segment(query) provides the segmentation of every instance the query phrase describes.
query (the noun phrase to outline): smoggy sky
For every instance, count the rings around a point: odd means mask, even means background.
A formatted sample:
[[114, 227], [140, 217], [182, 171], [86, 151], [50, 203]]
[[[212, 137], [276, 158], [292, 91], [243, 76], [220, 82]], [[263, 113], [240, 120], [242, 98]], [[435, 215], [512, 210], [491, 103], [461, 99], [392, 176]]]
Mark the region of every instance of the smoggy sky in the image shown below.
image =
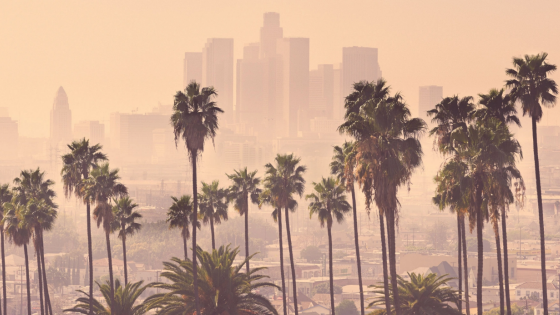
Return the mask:
[[[49, 128], [49, 114], [57, 87], [63, 85], [68, 95], [74, 123], [86, 119], [104, 120], [107, 124], [110, 112], [148, 111], [159, 103], [170, 104], [174, 93], [182, 84], [183, 55], [185, 51], [200, 51], [207, 37], [233, 37], [236, 57], [240, 57], [244, 44], [258, 41], [263, 13], [270, 11], [280, 12], [285, 37], [310, 37], [311, 68], [322, 63], [341, 63], [342, 46], [366, 46], [379, 48], [379, 60], [383, 75], [394, 89], [401, 91], [415, 112], [418, 100], [418, 86], [435, 84], [444, 86], [444, 95], [481, 93], [503, 84], [505, 68], [510, 66], [512, 56], [547, 51], [551, 62], [560, 65], [560, 0], [537, 1], [439, 1], [433, 0], [411, 1], [321, 1], [309, 0], [289, 1], [255, 0], [189, 1], [185, 0], [137, 1], [0, 1], [0, 107], [8, 107], [13, 118], [19, 120], [20, 136], [47, 137]], [[545, 111], [544, 124], [559, 124], [560, 108]], [[552, 77], [560, 82], [560, 73]]]

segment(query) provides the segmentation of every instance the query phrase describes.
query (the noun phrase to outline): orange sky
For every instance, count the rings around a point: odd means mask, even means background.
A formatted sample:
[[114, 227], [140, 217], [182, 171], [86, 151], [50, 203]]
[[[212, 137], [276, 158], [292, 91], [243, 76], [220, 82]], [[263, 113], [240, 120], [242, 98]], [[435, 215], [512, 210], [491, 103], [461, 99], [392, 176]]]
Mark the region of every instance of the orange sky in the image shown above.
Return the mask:
[[[310, 0], [288, 1], [256, 0], [188, 1], [184, 0], [138, 1], [0, 1], [0, 107], [9, 107], [11, 116], [19, 121], [20, 135], [43, 137], [48, 136], [49, 124], [48, 116], [57, 87], [63, 85], [68, 95], [74, 122], [86, 119], [108, 120], [110, 111], [147, 111], [159, 103], [171, 103], [172, 96], [182, 83], [182, 60], [184, 51], [200, 51], [207, 37], [234, 37], [236, 57], [240, 57], [243, 45], [257, 40], [263, 12], [279, 11], [285, 36], [310, 37], [312, 68], [321, 63], [340, 63], [343, 46], [367, 46], [379, 48], [379, 60], [383, 75], [395, 89], [402, 91], [412, 108], [416, 108], [419, 85], [444, 85], [444, 94], [476, 94], [501, 85], [505, 78], [504, 69], [510, 65], [512, 56], [547, 51], [552, 63], [560, 64], [560, 1], [440, 1], [432, 0], [412, 1], [320, 1]], [[546, 111], [544, 124], [558, 124], [560, 109]], [[553, 76], [560, 83], [560, 73]]]

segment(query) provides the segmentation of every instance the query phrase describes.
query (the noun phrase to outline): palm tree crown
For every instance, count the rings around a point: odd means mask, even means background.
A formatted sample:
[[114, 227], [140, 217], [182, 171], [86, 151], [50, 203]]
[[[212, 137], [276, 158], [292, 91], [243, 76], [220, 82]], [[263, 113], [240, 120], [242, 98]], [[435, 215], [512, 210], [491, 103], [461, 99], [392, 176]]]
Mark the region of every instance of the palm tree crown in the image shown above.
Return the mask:
[[344, 219], [344, 216], [351, 210], [351, 206], [346, 200], [345, 189], [343, 185], [341, 185], [339, 180], [330, 177], [328, 178], [323, 178], [319, 183], [313, 183], [315, 192], [306, 196], [306, 199], [310, 199], [312, 200], [309, 205], [310, 217], [316, 214], [322, 227], [326, 226], [330, 229], [334, 221], [341, 223]]
[[256, 177], [257, 171], [248, 172], [247, 168], [235, 170], [233, 174], [227, 174], [228, 178], [233, 182], [229, 189], [229, 199], [233, 202], [235, 210], [239, 212], [240, 215], [244, 215], [247, 210], [248, 212], [248, 202], [250, 197], [251, 202], [258, 204], [258, 198], [261, 191], [258, 187], [260, 183], [260, 178]]
[[134, 210], [138, 206], [134, 201], [127, 196], [120, 199], [114, 199], [113, 215], [117, 226], [118, 234], [119, 239], [125, 239], [129, 236], [133, 235], [141, 229], [141, 224], [135, 221], [142, 218], [142, 216], [139, 212]]
[[64, 192], [68, 198], [74, 191], [79, 197], [81, 192], [78, 187], [81, 185], [81, 180], [88, 177], [91, 170], [97, 167], [98, 163], [107, 160], [107, 156], [101, 152], [102, 146], [98, 144], [91, 146], [89, 145], [89, 141], [84, 138], [78, 141], [74, 141], [70, 144], [68, 146], [71, 152], [62, 156], [63, 166], [61, 172]]
[[211, 218], [214, 223], [220, 224], [222, 220], [227, 221], [228, 217], [227, 209], [228, 207], [227, 203], [228, 191], [225, 189], [219, 187], [219, 181], [216, 180], [209, 184], [202, 182], [202, 194], [199, 196], [200, 202], [199, 208], [203, 223], [206, 224], [210, 223]]

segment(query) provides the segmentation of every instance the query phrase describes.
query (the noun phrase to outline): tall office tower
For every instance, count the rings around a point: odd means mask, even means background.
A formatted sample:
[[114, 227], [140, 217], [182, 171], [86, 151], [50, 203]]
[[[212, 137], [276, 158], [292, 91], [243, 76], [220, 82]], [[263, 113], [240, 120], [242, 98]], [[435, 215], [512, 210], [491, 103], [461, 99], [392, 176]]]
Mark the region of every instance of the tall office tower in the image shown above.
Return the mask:
[[200, 84], [201, 84], [202, 80], [202, 53], [198, 52], [186, 52], [185, 55], [184, 62], [183, 87], [185, 87], [193, 80]]
[[264, 64], [259, 57], [260, 46], [258, 42], [244, 46], [243, 59], [237, 60], [236, 85], [236, 102], [235, 109], [237, 122], [250, 125], [253, 127], [258, 123], [262, 122], [262, 118], [265, 113], [263, 103], [264, 99], [263, 88], [263, 68]]
[[325, 64], [323, 65], [319, 65], [317, 70], [310, 71], [309, 76], [309, 118], [312, 119], [318, 117], [333, 118], [334, 76], [334, 72], [333, 65], [329, 64]]
[[202, 56], [202, 87], [212, 86], [216, 89], [218, 96], [216, 99], [217, 104], [224, 112], [225, 122], [233, 123], [235, 115], [233, 112], [233, 71], [234, 66], [233, 49], [233, 39], [229, 38], [210, 38], [207, 42], [203, 49]]
[[431, 86], [423, 86], [419, 87], [419, 97], [418, 116], [424, 120], [429, 123], [429, 119], [427, 119], [427, 112], [435, 107], [435, 105], [439, 103], [443, 98], [443, 86]]
[[277, 41], [277, 51], [279, 60], [277, 76], [279, 79], [277, 82], [279, 89], [277, 95], [282, 111], [283, 127], [283, 136], [295, 137], [298, 136], [298, 132], [304, 132], [309, 131], [309, 119], [308, 115], [309, 105], [309, 38], [284, 38]]
[[280, 17], [279, 13], [273, 12], [264, 13], [264, 21], [263, 26], [260, 30], [260, 43], [261, 47], [260, 52], [260, 58], [274, 57], [277, 52], [276, 46], [277, 40], [283, 37], [283, 30], [280, 26]]
[[0, 108], [0, 134], [2, 135], [0, 138], [0, 148], [4, 148], [0, 152], [0, 159], [7, 160], [16, 159], [18, 155], [19, 134], [18, 129], [18, 122], [13, 120], [9, 116], [7, 108]]
[[373, 81], [378, 80], [381, 76], [381, 72], [378, 61], [378, 48], [360, 47], [343, 47], [342, 76], [342, 85], [341, 89], [343, 98], [350, 94], [353, 88], [353, 84], [362, 80]]
[[341, 69], [342, 67], [340, 63], [337, 68], [333, 68], [333, 119], [338, 120], [342, 120], [344, 116], [345, 112], [344, 105], [344, 100], [342, 96], [341, 89], [342, 72]]
[[74, 125], [74, 129], [73, 133], [74, 139], [83, 139], [81, 138], [89, 139], [90, 145], [100, 144], [104, 144], [105, 140], [105, 125], [97, 121], [82, 121]]
[[69, 142], [72, 138], [72, 122], [71, 111], [69, 108], [68, 98], [66, 93], [63, 87], [59, 87], [54, 99], [53, 106], [50, 115], [50, 138], [52, 143], [56, 145], [60, 142]]

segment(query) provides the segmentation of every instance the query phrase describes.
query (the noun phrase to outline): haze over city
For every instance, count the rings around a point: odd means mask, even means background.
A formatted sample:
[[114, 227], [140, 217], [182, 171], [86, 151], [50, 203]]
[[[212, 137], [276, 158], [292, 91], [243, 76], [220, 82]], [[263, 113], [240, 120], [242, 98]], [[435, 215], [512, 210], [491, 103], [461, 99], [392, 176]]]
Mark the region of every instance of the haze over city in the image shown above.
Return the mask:
[[[132, 303], [140, 314], [300, 314], [304, 315], [427, 314], [560, 314], [560, 111], [556, 100], [560, 58], [560, 2], [551, 0], [531, 2], [453, 2], [430, 0], [418, 2], [344, 1], [231, 1], [95, 2], [54, 0], [46, 2], [0, 2], [0, 205], [2, 233], [0, 314], [102, 314], [102, 309], [91, 310], [90, 302], [99, 301], [107, 313], [126, 312], [113, 296], [126, 286], [139, 292]], [[415, 295], [393, 296], [396, 281], [424, 285], [441, 277], [432, 295], [408, 310], [405, 300]], [[246, 300], [222, 299], [214, 305], [204, 303], [228, 289]], [[229, 255], [227, 276], [219, 277], [214, 262]], [[215, 284], [235, 276], [242, 280], [235, 291]], [[176, 282], [174, 266], [186, 272], [182, 283]], [[250, 269], [264, 278], [249, 280]], [[188, 294], [172, 293], [178, 287], [189, 290]], [[435, 306], [427, 299], [439, 299]]]

